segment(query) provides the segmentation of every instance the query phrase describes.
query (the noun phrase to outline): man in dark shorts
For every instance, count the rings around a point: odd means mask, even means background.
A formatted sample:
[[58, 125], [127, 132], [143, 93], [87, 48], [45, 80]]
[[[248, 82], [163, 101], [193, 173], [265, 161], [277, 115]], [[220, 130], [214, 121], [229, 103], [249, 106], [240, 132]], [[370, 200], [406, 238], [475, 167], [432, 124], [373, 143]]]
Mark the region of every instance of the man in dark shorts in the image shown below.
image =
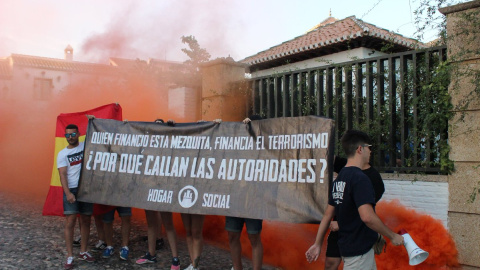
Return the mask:
[[129, 238], [130, 232], [132, 211], [130, 207], [117, 207], [103, 215], [103, 219], [105, 235], [107, 247], [105, 249], [103, 253], [103, 258], [109, 258], [113, 255], [114, 251], [113, 242], [113, 234], [114, 232], [113, 225], [115, 210], [121, 219], [121, 234], [122, 238], [121, 245], [121, 249], [119, 253], [120, 259], [124, 260], [128, 260], [129, 250], [128, 246], [129, 242]]
[[[252, 261], [254, 270], [261, 270], [263, 258], [263, 247], [260, 234], [261, 233], [263, 220], [255, 219], [232, 217], [227, 216], [225, 228], [227, 230], [228, 234], [229, 243], [233, 264], [232, 270], [242, 270], [243, 268], [241, 260], [241, 244], [240, 240], [241, 232], [245, 223], [247, 232], [252, 248]], [[254, 120], [261, 120], [262, 118], [258, 115], [253, 115], [248, 118], [244, 119], [243, 123], [247, 124]]]
[[240, 240], [241, 232], [245, 223], [247, 232], [252, 248], [252, 261], [254, 270], [259, 270], [262, 268], [263, 254], [263, 247], [260, 234], [262, 229], [262, 220], [256, 219], [243, 218], [235, 217], [228, 217], [227, 215], [225, 228], [228, 232], [228, 236], [231, 255], [232, 256], [233, 266], [232, 270], [243, 270], [241, 259], [241, 244]]

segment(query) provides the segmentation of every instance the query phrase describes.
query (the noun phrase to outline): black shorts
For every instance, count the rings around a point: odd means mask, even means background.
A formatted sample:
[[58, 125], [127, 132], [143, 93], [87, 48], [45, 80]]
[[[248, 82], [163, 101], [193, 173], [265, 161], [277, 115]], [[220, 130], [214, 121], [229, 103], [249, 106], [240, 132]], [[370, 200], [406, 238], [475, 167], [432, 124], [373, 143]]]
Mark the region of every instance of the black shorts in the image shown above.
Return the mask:
[[225, 229], [230, 232], [241, 232], [243, 229], [244, 224], [246, 225], [246, 229], [248, 234], [257, 234], [261, 233], [263, 220], [257, 219], [242, 218], [226, 216], [226, 222]]
[[339, 258], [341, 257], [338, 245], [338, 232], [333, 232], [331, 231], [328, 236], [327, 240], [327, 244], [326, 257], [334, 257]]

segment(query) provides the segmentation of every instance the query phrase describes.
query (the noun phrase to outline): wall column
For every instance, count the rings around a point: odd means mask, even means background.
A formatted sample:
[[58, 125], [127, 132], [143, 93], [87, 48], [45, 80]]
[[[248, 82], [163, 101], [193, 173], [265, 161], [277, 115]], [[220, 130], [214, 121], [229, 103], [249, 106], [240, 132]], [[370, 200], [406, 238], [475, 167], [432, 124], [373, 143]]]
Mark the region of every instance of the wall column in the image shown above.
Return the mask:
[[245, 65], [235, 62], [231, 57], [226, 58], [219, 58], [202, 65], [202, 86], [201, 113], [202, 119], [210, 121], [216, 119], [221, 119], [224, 121], [240, 121], [247, 117], [247, 94], [244, 81], [245, 75]]
[[480, 88], [479, 76], [480, 70], [480, 2], [478, 0], [439, 9], [439, 11], [447, 16], [447, 41], [448, 59], [452, 67], [449, 90], [454, 108], [455, 116], [449, 122], [449, 143], [451, 147], [450, 158], [455, 164], [455, 171], [448, 177], [449, 191], [449, 201], [448, 224], [449, 230], [455, 241], [459, 252], [459, 260], [464, 269], [480, 269], [480, 194], [478, 190], [480, 186], [480, 98], [479, 92]]

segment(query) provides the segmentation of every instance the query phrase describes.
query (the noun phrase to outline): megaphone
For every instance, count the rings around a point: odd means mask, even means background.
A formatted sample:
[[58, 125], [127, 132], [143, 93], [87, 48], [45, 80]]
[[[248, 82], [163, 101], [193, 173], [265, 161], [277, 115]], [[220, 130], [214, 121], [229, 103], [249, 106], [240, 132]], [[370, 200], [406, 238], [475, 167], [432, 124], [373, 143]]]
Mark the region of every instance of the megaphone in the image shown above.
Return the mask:
[[427, 259], [429, 255], [429, 253], [419, 248], [412, 238], [407, 232], [404, 228], [399, 231], [399, 234], [403, 236], [404, 240], [404, 245], [407, 251], [409, 258], [409, 264], [413, 266], [413, 265], [417, 265], [421, 263]]

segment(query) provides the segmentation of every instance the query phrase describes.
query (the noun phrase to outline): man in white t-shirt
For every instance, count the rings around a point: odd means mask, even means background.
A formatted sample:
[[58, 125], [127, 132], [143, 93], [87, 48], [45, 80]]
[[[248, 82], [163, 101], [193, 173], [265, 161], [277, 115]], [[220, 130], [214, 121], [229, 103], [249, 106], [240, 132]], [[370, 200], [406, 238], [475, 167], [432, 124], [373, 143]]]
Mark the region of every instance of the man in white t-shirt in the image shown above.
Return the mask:
[[89, 240], [91, 216], [93, 212], [93, 203], [80, 202], [75, 199], [78, 191], [78, 186], [84, 153], [84, 142], [79, 142], [80, 133], [77, 125], [71, 124], [66, 127], [65, 136], [69, 145], [58, 153], [57, 160], [57, 166], [60, 176], [60, 180], [63, 190], [63, 201], [64, 213], [67, 219], [64, 231], [68, 255], [65, 265], [65, 269], [73, 269], [73, 240], [74, 230], [77, 214], [80, 214], [81, 228], [81, 247], [78, 259], [88, 262], [92, 262], [96, 260], [87, 252], [87, 245]]

